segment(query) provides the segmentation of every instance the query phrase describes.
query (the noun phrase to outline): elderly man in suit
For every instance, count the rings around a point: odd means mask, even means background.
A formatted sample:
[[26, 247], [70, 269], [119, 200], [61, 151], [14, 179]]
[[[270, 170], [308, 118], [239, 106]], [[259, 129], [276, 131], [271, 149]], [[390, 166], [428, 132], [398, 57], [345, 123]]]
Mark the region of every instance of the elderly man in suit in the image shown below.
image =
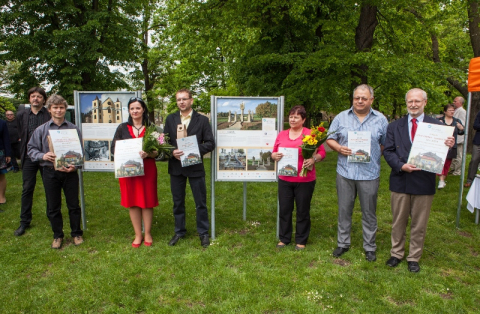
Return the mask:
[[[187, 178], [189, 181], [196, 206], [196, 213], [197, 231], [199, 235], [201, 244], [204, 248], [210, 245], [208, 232], [209, 228], [208, 213], [206, 201], [206, 193], [205, 172], [203, 163], [193, 165], [186, 167], [182, 167], [180, 159], [184, 152], [178, 149], [174, 149], [168, 165], [168, 172], [170, 176], [171, 191], [173, 199], [173, 211], [175, 223], [175, 234], [169, 242], [169, 246], [173, 246], [186, 235], [185, 218], [185, 194]], [[187, 136], [195, 135], [197, 139], [199, 150], [202, 156], [214, 150], [215, 145], [214, 138], [208, 118], [198, 113], [192, 109], [193, 99], [191, 90], [186, 89], [180, 89], [176, 94], [176, 99], [179, 110], [169, 115], [166, 120], [164, 132], [168, 134], [170, 138], [170, 143], [177, 148], [177, 127], [186, 126]]]
[[49, 121], [51, 117], [47, 109], [44, 107], [47, 97], [45, 90], [39, 87], [34, 87], [27, 91], [30, 104], [30, 108], [21, 111], [17, 113], [17, 127], [20, 138], [20, 153], [22, 168], [23, 190], [22, 189], [21, 202], [20, 225], [14, 232], [14, 236], [21, 236], [30, 225], [32, 218], [32, 214], [33, 196], [36, 184], [36, 179], [38, 170], [43, 177], [43, 170], [38, 161], [33, 161], [27, 154], [27, 145], [33, 133], [37, 127]]
[[[409, 255], [407, 256], [408, 268], [410, 272], [420, 272], [419, 261], [422, 255], [428, 219], [435, 192], [436, 174], [424, 171], [411, 164], [406, 163], [408, 158], [417, 127], [419, 123], [427, 123], [442, 124], [437, 120], [424, 114], [424, 108], [427, 103], [427, 92], [417, 88], [407, 91], [406, 98], [408, 115], [391, 123], [388, 127], [384, 151], [384, 158], [392, 169], [390, 176], [391, 206], [393, 217], [391, 239], [392, 244], [391, 257], [386, 263], [389, 267], [396, 267], [404, 257], [405, 247], [406, 229], [409, 217], [411, 215], [411, 225]], [[448, 137], [444, 143], [451, 148], [455, 142], [454, 137]]]

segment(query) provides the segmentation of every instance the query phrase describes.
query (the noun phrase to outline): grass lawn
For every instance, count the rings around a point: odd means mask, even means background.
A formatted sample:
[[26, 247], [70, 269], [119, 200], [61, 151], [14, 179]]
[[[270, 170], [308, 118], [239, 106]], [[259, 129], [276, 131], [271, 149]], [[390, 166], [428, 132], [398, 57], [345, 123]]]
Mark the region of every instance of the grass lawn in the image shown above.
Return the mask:
[[[84, 235], [85, 243], [76, 248], [72, 243], [65, 204], [63, 208], [66, 238], [62, 250], [51, 250], [52, 234], [45, 212], [45, 198], [40, 176], [35, 193], [32, 225], [22, 237], [14, 237], [13, 232], [19, 225], [21, 185], [21, 173], [7, 173], [7, 203], [0, 208], [6, 211], [0, 214], [0, 313], [311, 313], [327, 312], [336, 313], [478, 313], [480, 309], [480, 229], [474, 222], [474, 216], [463, 208], [460, 231], [455, 228], [459, 177], [447, 177], [447, 187], [436, 194], [430, 217], [424, 253], [420, 262], [421, 272], [417, 274], [410, 273], [404, 260], [395, 270], [386, 266], [385, 261], [389, 258], [391, 225], [390, 194], [388, 188], [389, 167], [383, 161], [378, 203], [377, 261], [371, 264], [365, 260], [362, 245], [361, 213], [357, 202], [353, 219], [351, 250], [338, 259], [332, 257], [337, 235], [336, 154], [329, 152], [324, 162], [317, 164], [317, 183], [312, 206], [312, 229], [306, 251], [297, 252], [292, 245], [282, 250], [276, 250], [276, 183], [248, 183], [247, 221], [242, 220], [243, 183], [216, 182], [216, 238], [208, 249], [203, 249], [196, 234], [194, 205], [191, 192], [187, 192], [187, 237], [173, 247], [166, 245], [173, 234], [172, 204], [166, 163], [157, 163], [159, 171], [159, 207], [154, 209], [153, 246], [134, 249], [130, 246], [134, 235], [127, 210], [121, 207], [118, 183], [112, 173], [84, 173], [86, 207], [88, 227]], [[210, 161], [206, 160], [206, 169], [210, 172]], [[210, 189], [210, 175], [206, 185]]]

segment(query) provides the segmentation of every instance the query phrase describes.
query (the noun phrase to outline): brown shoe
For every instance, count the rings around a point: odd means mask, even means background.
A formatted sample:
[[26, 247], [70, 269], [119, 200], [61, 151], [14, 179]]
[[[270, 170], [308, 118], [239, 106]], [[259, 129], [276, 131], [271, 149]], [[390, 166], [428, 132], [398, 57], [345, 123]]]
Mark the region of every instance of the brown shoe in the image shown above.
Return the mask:
[[64, 238], [55, 238], [51, 246], [52, 249], [60, 249], [62, 245], [63, 239]]
[[84, 241], [82, 236], [77, 236], [75, 237], [74, 238], [74, 245], [77, 246], [83, 243]]
[[473, 183], [468, 183], [468, 182], [464, 184], [464, 187], [467, 188], [471, 187], [471, 184]]

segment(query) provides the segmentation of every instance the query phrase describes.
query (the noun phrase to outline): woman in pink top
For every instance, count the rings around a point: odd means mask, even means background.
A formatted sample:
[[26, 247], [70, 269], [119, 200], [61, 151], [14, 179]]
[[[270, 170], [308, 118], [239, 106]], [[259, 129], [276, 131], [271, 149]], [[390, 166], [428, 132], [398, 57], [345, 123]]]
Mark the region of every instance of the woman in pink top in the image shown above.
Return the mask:
[[272, 158], [276, 161], [282, 160], [283, 154], [278, 152], [278, 147], [293, 148], [298, 148], [298, 162], [297, 169], [300, 170], [303, 166], [308, 167], [313, 166], [313, 170], [309, 171], [306, 177], [294, 176], [279, 176], [278, 187], [278, 197], [280, 206], [279, 221], [279, 234], [280, 242], [277, 244], [277, 248], [283, 248], [291, 242], [292, 230], [292, 216], [295, 202], [296, 206], [296, 231], [295, 236], [296, 250], [304, 250], [309, 236], [311, 223], [310, 218], [310, 205], [315, 186], [316, 180], [315, 163], [324, 159], [326, 154], [322, 144], [310, 159], [303, 160], [301, 150], [302, 140], [304, 135], [309, 135], [311, 130], [303, 126], [306, 119], [306, 112], [304, 106], [294, 106], [289, 113], [289, 121], [290, 129], [280, 132], [277, 136], [272, 155]]

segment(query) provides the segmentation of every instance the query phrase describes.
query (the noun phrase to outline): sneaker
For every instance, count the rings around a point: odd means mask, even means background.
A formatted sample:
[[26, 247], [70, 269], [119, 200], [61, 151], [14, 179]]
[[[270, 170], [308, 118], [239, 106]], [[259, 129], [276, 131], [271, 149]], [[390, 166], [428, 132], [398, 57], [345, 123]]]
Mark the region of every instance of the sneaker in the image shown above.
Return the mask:
[[83, 243], [84, 241], [82, 236], [77, 236], [75, 237], [74, 238], [74, 245], [77, 246]]
[[438, 188], [438, 189], [442, 189], [446, 186], [446, 182], [444, 181], [439, 181]]
[[64, 238], [55, 238], [51, 246], [52, 249], [60, 249], [62, 245], [63, 239]]

